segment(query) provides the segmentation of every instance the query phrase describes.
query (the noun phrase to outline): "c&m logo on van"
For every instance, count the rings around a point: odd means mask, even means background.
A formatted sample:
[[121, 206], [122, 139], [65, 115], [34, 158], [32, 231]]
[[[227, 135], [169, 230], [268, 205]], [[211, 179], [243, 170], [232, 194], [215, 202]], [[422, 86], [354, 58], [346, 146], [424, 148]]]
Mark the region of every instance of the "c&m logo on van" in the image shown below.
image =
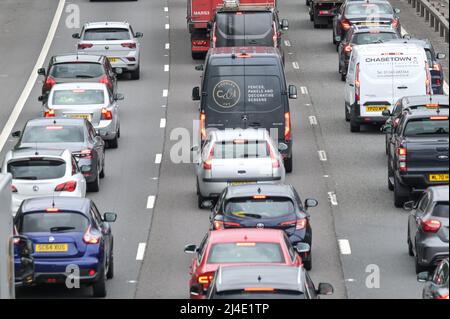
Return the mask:
[[213, 97], [216, 104], [221, 107], [226, 108], [231, 108], [235, 106], [239, 102], [241, 95], [240, 89], [237, 83], [233, 81], [229, 80], [223, 80], [218, 83], [214, 88], [213, 93]]

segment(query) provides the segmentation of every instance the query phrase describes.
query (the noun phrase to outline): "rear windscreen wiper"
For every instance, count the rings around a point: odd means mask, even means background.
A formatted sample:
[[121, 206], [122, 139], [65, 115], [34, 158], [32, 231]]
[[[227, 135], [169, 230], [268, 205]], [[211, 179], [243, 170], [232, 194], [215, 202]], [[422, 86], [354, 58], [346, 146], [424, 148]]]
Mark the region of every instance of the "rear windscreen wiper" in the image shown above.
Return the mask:
[[52, 227], [51, 229], [50, 227], [50, 232], [54, 233], [57, 232], [62, 232], [77, 229], [74, 227]]

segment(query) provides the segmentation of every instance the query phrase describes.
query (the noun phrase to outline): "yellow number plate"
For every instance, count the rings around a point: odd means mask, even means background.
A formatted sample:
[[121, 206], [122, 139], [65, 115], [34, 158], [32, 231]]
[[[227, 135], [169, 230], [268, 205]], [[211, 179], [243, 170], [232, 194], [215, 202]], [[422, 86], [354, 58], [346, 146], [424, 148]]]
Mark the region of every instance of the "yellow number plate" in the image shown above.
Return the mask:
[[35, 250], [37, 252], [67, 252], [68, 250], [68, 244], [37, 244]]
[[70, 118], [85, 119], [89, 121], [91, 121], [91, 115], [89, 114], [70, 114], [68, 115]]
[[389, 108], [386, 106], [366, 106], [366, 112], [381, 112]]
[[429, 177], [429, 181], [432, 182], [448, 182], [449, 180], [449, 174], [430, 174]]
[[115, 63], [119, 61], [119, 59], [117, 58], [108, 58], [109, 62], [111, 63]]

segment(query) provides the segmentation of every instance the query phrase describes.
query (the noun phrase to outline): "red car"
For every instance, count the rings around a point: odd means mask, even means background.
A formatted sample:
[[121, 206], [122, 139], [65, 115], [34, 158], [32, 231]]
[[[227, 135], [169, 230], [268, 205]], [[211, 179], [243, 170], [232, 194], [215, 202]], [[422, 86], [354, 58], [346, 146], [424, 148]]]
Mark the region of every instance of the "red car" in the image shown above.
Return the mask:
[[286, 235], [282, 230], [270, 229], [227, 229], [218, 231], [209, 231], [199, 246], [193, 245], [187, 245], [185, 248], [185, 253], [195, 254], [190, 266], [190, 297], [193, 299], [203, 299], [216, 270], [221, 266], [250, 265], [282, 265], [298, 267], [303, 265], [302, 260], [299, 254], [310, 250], [310, 246], [305, 243], [300, 243], [293, 247]]

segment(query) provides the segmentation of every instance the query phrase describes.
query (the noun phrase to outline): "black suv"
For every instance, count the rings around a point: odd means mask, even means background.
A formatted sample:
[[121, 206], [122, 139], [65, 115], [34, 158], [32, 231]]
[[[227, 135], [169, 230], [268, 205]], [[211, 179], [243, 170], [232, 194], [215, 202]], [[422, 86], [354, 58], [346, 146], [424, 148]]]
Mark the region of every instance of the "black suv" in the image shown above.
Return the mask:
[[440, 185], [449, 183], [449, 168], [448, 164], [449, 156], [449, 123], [448, 118], [449, 112], [449, 108], [441, 108], [431, 109], [423, 108], [411, 109], [407, 108], [402, 113], [398, 125], [394, 128], [391, 124], [387, 124], [383, 127], [383, 131], [392, 133], [392, 135], [389, 141], [388, 154], [388, 185], [389, 189], [394, 191], [394, 202], [396, 207], [402, 207], [405, 202], [415, 193], [420, 193], [430, 186]]
[[228, 47], [210, 49], [207, 55], [205, 65], [196, 69], [203, 69], [202, 84], [201, 89], [195, 86], [192, 96], [194, 101], [200, 100], [200, 126], [202, 145], [206, 138], [208, 129], [261, 128], [267, 129], [274, 141], [278, 143], [280, 152], [283, 156], [286, 172], [292, 172], [292, 140], [291, 119], [289, 99], [297, 99], [297, 89], [294, 85], [287, 86], [285, 76], [283, 63], [278, 49], [267, 47]]
[[63, 55], [53, 56], [50, 60], [47, 70], [43, 68], [38, 69], [38, 74], [45, 77], [43, 82], [41, 101], [45, 104], [47, 101], [51, 88], [56, 84], [62, 83], [85, 82], [96, 82], [105, 83], [113, 95], [117, 93], [117, 78], [116, 74], [113, 70], [109, 61], [105, 56], [91, 55]]

